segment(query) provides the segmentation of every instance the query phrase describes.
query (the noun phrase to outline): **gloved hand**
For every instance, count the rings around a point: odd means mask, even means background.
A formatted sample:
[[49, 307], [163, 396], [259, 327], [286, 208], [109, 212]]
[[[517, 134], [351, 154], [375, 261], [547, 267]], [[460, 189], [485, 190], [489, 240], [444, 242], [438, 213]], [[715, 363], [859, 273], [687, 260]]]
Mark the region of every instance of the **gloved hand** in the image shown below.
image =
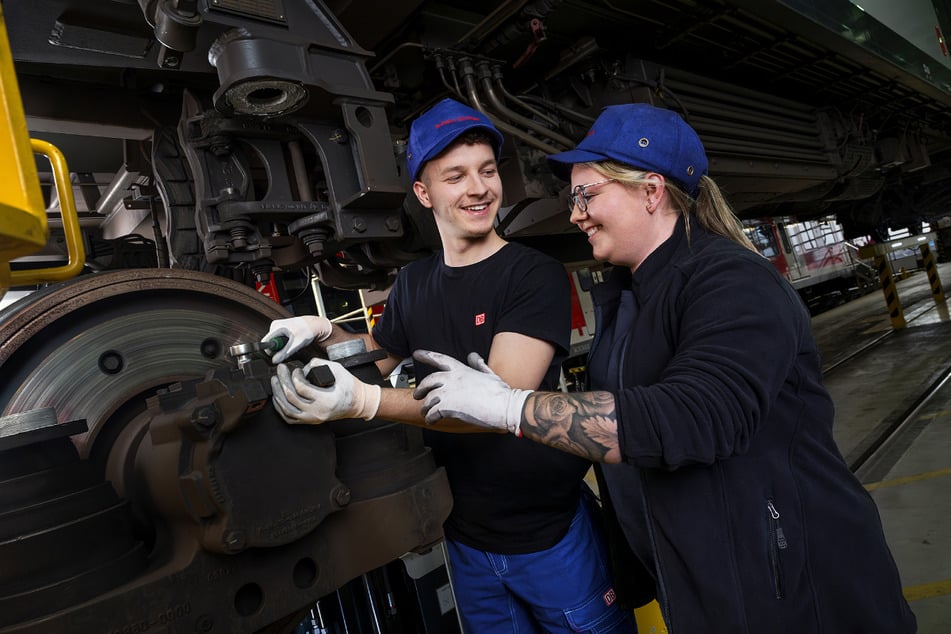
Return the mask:
[[[275, 408], [288, 423], [320, 424], [327, 421], [348, 418], [361, 418], [368, 420], [374, 417], [379, 407], [381, 396], [381, 386], [373, 384], [366, 384], [355, 377], [339, 363], [314, 357], [304, 368], [291, 371], [286, 364], [278, 364], [276, 376], [271, 377], [271, 383]], [[328, 387], [317, 387], [304, 378], [313, 367], [327, 365], [334, 376], [334, 384]]]
[[412, 354], [415, 360], [431, 365], [441, 370], [429, 375], [418, 384], [414, 392], [414, 398], [423, 401], [422, 410], [427, 423], [432, 424], [442, 418], [453, 418], [479, 426], [506, 430], [519, 436], [524, 402], [533, 390], [513, 389], [494, 373], [477, 353], [470, 353], [468, 357], [469, 367], [449, 356], [437, 352], [418, 350]]
[[273, 320], [268, 333], [262, 338], [262, 343], [266, 343], [278, 337], [286, 337], [287, 341], [283, 347], [272, 356], [272, 363], [280, 363], [286, 360], [299, 350], [313, 341], [323, 341], [330, 337], [334, 325], [325, 317], [308, 315], [296, 317]]

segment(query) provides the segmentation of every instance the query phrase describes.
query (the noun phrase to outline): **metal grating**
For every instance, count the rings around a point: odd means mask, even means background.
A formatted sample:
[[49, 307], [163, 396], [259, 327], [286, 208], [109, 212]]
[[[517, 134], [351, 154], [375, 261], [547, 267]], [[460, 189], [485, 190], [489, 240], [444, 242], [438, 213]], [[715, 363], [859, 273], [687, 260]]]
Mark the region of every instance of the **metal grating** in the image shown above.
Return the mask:
[[284, 22], [286, 19], [283, 0], [212, 0], [212, 7], [218, 9], [246, 16], [261, 18], [278, 22]]

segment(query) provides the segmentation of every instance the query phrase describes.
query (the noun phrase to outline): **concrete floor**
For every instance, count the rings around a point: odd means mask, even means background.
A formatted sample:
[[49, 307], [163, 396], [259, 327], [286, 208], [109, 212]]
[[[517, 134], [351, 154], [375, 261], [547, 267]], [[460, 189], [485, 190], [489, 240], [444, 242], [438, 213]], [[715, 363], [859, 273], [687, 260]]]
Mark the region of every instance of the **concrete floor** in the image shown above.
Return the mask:
[[[868, 452], [878, 436], [911, 414], [892, 440], [856, 472], [877, 503], [888, 540], [901, 574], [906, 597], [918, 619], [919, 634], [946, 634], [951, 632], [951, 439], [951, 381], [944, 381], [951, 366], [951, 326], [947, 306], [934, 303], [928, 278], [921, 271], [896, 284], [908, 326], [894, 332], [880, 291], [825, 313], [813, 319], [814, 332], [827, 365], [833, 365], [866, 342], [877, 344], [850, 360], [841, 362], [826, 374], [826, 384], [836, 404], [836, 440], [851, 465]], [[937, 267], [945, 287], [951, 291], [951, 263]], [[919, 398], [929, 386], [937, 390], [933, 400], [916, 410]]]

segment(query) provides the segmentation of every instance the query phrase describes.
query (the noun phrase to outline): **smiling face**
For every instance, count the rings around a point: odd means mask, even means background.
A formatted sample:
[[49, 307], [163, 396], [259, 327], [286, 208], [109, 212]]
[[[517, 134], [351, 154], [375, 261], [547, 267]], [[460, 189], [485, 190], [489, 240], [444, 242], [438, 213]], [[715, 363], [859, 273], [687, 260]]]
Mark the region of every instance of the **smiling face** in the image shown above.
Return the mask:
[[677, 215], [670, 212], [662, 175], [647, 174], [648, 183], [631, 184], [609, 179], [598, 171], [584, 164], [575, 164], [571, 174], [571, 193], [578, 192], [577, 187], [583, 186], [584, 205], [572, 205], [570, 221], [586, 234], [596, 260], [635, 270], [651, 252], [672, 234]]
[[502, 186], [493, 149], [488, 143], [477, 142], [472, 144], [460, 143], [452, 146], [440, 155], [426, 163], [421, 172], [420, 179], [414, 183], [414, 191], [421, 204], [432, 209], [444, 247], [448, 252], [453, 243], [479, 241], [497, 238], [493, 226], [502, 198]]

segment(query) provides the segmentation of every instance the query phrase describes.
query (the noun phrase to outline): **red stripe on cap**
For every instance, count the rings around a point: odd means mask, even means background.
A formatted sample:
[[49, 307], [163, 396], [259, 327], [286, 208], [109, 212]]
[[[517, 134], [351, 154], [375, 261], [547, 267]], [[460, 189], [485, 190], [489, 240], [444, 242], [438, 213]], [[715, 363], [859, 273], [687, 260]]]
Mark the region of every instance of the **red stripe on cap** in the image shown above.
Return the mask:
[[465, 115], [458, 117], [444, 120], [439, 122], [435, 124], [435, 128], [438, 129], [442, 126], [463, 121], [482, 121], [481, 118], [469, 115]]

